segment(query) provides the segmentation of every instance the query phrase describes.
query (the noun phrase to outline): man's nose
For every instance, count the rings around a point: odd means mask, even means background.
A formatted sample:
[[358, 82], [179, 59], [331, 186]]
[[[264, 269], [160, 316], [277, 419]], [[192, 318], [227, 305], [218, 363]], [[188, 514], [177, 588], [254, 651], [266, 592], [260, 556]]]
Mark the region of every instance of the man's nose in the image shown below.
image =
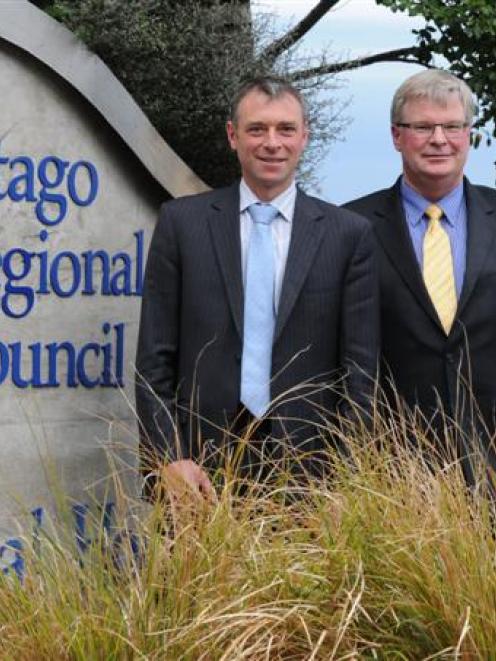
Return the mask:
[[443, 128], [442, 125], [436, 125], [430, 137], [430, 141], [437, 144], [442, 144], [446, 142], [446, 136]]
[[266, 134], [265, 146], [271, 149], [276, 149], [280, 146], [280, 142], [278, 134], [275, 129], [269, 129]]

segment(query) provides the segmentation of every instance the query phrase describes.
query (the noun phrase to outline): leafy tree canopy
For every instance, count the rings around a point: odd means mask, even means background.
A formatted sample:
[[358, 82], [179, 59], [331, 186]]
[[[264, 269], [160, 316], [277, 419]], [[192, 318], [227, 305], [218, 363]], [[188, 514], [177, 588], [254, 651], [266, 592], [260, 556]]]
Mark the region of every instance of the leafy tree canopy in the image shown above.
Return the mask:
[[389, 7], [394, 11], [406, 11], [411, 15], [422, 16], [428, 21], [424, 29], [414, 30], [417, 40], [417, 50], [414, 54], [420, 62], [428, 65], [433, 63], [433, 55], [441, 55], [447, 62], [450, 70], [468, 83], [479, 99], [480, 114], [477, 123], [479, 127], [496, 118], [496, 1], [489, 0], [376, 0], [381, 4]]

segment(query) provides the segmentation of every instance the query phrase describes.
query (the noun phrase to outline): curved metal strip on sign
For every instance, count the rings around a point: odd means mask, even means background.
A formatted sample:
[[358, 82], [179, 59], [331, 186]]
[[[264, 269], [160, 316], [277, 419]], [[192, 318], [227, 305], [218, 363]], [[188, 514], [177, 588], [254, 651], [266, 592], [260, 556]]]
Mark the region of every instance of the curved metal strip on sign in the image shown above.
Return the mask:
[[94, 106], [124, 141], [154, 178], [174, 197], [200, 192], [209, 188], [166, 143], [131, 96], [106, 65], [66, 28], [26, 0], [0, 0], [0, 39], [10, 43], [32, 55], [64, 79]]

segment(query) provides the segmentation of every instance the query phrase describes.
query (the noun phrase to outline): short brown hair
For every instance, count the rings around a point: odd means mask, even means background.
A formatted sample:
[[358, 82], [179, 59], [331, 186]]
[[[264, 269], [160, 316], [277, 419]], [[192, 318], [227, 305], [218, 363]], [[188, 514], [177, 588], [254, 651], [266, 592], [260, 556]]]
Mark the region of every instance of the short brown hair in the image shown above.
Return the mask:
[[235, 124], [237, 120], [239, 106], [244, 97], [254, 90], [260, 91], [272, 99], [274, 99], [286, 94], [290, 95], [297, 100], [301, 107], [304, 119], [307, 120], [306, 105], [303, 97], [299, 90], [298, 90], [285, 79], [276, 77], [267, 76], [265, 77], [256, 77], [245, 82], [237, 91], [232, 100], [230, 108], [230, 119]]

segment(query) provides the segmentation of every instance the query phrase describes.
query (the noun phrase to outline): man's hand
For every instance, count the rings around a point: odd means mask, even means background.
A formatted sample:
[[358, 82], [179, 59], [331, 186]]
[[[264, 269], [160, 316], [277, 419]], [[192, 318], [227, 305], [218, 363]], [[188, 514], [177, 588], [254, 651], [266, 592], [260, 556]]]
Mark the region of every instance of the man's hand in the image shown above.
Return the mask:
[[173, 492], [180, 492], [185, 491], [209, 501], [216, 501], [216, 495], [212, 485], [208, 476], [200, 466], [190, 459], [185, 459], [176, 461], [164, 466], [162, 475], [165, 488]]
[[176, 535], [186, 528], [191, 526], [195, 530], [198, 524], [209, 509], [209, 505], [214, 504], [217, 500], [215, 491], [206, 473], [200, 466], [190, 459], [176, 461], [164, 466], [162, 470], [162, 483], [169, 498], [174, 529]]

